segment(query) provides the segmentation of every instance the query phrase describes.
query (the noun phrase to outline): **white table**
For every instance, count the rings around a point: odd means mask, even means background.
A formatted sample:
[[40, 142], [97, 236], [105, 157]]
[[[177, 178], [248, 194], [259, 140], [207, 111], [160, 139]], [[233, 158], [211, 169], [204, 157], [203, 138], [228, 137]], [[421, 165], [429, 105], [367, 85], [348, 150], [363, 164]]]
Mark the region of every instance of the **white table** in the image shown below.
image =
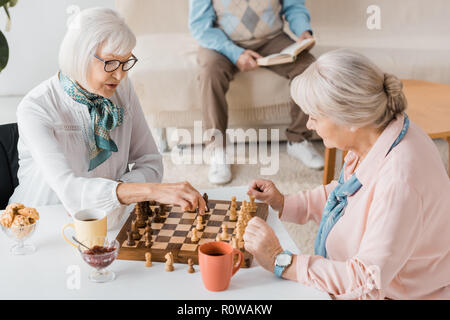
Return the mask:
[[[279, 279], [273, 274], [258, 266], [255, 259], [251, 268], [239, 270], [231, 280], [228, 290], [220, 292], [211, 292], [205, 289], [202, 282], [199, 266], [195, 266], [196, 272], [192, 274], [187, 273], [187, 264], [175, 264], [175, 272], [165, 272], [165, 263], [154, 262], [152, 267], [146, 269], [144, 261], [117, 260], [108, 268], [116, 273], [116, 279], [108, 283], [92, 283], [87, 278], [92, 269], [81, 258], [77, 250], [65, 242], [61, 234], [62, 226], [71, 220], [61, 205], [37, 208], [41, 216], [40, 223], [35, 233], [29, 241], [36, 245], [37, 250], [34, 254], [26, 256], [14, 256], [9, 252], [12, 242], [4, 233], [0, 237], [0, 299], [148, 299], [171, 300], [207, 300], [216, 299], [225, 300], [262, 299], [266, 300], [291, 299], [331, 299], [325, 292], [291, 281]], [[267, 221], [274, 229], [283, 247], [295, 253], [300, 253], [274, 211], [270, 210]], [[247, 187], [231, 187], [200, 191], [207, 192], [210, 199], [229, 200], [234, 194], [239, 202], [246, 199]], [[120, 229], [109, 231], [108, 237], [115, 238]]]

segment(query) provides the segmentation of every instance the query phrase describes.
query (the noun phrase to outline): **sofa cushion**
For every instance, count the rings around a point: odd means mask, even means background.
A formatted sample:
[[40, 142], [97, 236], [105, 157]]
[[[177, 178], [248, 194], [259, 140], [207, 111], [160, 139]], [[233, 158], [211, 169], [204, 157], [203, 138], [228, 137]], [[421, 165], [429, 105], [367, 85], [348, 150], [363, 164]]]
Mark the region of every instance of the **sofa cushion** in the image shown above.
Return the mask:
[[[129, 72], [142, 106], [146, 114], [151, 114], [162, 121], [161, 117], [168, 113], [201, 111], [201, 103], [198, 79], [199, 67], [196, 58], [198, 44], [189, 34], [179, 33], [166, 33], [138, 36], [136, 49], [133, 51], [139, 60], [138, 64]], [[226, 97], [231, 110], [240, 110], [240, 117], [231, 117], [235, 112], [230, 112], [230, 123], [241, 118], [246, 109], [259, 109], [259, 116], [267, 119], [254, 119], [257, 123], [264, 120], [274, 123], [282, 123], [287, 119], [274, 118], [273, 107], [288, 108], [289, 99], [289, 81], [273, 72], [263, 68], [248, 72], [238, 72], [230, 85], [229, 91]], [[170, 118], [164, 120], [171, 122], [165, 126], [176, 126]]]

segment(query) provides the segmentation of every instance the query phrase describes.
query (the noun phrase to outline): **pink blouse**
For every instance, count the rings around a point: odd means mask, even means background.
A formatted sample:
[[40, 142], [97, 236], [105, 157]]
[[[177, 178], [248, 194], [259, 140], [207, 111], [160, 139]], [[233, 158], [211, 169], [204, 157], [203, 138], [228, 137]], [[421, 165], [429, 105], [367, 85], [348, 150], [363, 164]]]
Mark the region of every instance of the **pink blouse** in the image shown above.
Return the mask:
[[[408, 132], [400, 143], [385, 157], [388, 150], [401, 131], [404, 117], [400, 116], [388, 125], [357, 169], [355, 170], [359, 157], [351, 151], [346, 156], [345, 181], [355, 172], [363, 187], [355, 194], [348, 197], [348, 204], [343, 215], [330, 232], [326, 242], [326, 247], [329, 259], [316, 255], [299, 255], [297, 262], [297, 278], [300, 283], [321, 289], [339, 299], [450, 299], [450, 182], [442, 161], [434, 143], [418, 126], [411, 122]], [[338, 183], [334, 181], [328, 185], [286, 196], [281, 220], [302, 224], [312, 219], [319, 224], [328, 195]]]

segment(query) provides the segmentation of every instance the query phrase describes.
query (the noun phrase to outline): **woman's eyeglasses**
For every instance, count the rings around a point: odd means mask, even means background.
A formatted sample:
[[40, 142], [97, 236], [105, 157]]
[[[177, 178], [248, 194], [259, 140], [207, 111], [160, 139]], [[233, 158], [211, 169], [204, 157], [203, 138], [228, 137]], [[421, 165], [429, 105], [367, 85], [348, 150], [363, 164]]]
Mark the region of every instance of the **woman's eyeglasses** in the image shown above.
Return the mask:
[[104, 63], [104, 70], [107, 72], [112, 72], [116, 71], [122, 64], [122, 70], [124, 71], [128, 71], [135, 65], [138, 60], [133, 54], [132, 58], [126, 61], [122, 62], [119, 60], [110, 60], [106, 61], [95, 54], [94, 53], [94, 57], [96, 57], [96, 58]]

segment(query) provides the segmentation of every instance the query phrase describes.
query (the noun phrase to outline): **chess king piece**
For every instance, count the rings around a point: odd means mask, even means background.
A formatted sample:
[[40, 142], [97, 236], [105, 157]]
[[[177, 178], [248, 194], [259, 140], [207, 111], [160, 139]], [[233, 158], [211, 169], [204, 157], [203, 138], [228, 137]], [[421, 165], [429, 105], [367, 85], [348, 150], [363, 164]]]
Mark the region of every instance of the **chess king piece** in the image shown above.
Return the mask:
[[192, 228], [191, 242], [196, 243], [199, 241], [198, 232], [196, 228]]
[[188, 268], [187, 272], [190, 273], [194, 273], [195, 271], [194, 267], [193, 266], [194, 264], [192, 258], [189, 258], [188, 261]]
[[147, 267], [151, 267], [152, 265], [151, 256], [151, 252], [146, 252], [145, 255], [146, 264], [144, 265]]
[[201, 215], [197, 215], [197, 223], [195, 229], [198, 229], [196, 230], [200, 231], [204, 229], [203, 221], [203, 217]]
[[173, 256], [172, 252], [168, 252], [165, 256], [166, 261], [165, 264], [165, 271], [170, 272], [174, 271], [173, 260]]

